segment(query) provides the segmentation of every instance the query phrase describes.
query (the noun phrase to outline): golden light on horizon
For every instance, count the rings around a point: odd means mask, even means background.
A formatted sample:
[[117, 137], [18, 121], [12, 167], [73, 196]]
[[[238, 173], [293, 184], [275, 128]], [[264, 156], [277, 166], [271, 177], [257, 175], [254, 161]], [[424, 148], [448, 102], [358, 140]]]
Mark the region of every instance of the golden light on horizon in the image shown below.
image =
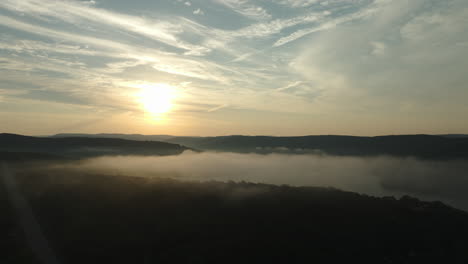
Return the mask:
[[145, 83], [143, 84], [136, 85], [136, 87], [140, 88], [140, 92], [138, 94], [138, 100], [145, 112], [153, 116], [158, 117], [169, 112], [173, 109], [173, 101], [176, 97], [176, 88], [170, 85], [163, 83]]

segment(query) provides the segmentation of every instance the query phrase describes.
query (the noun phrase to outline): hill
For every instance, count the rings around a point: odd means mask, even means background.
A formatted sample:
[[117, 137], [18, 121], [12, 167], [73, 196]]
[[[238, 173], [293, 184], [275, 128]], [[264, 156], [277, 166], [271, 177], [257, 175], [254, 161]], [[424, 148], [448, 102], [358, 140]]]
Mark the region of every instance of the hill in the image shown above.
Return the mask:
[[104, 155], [167, 155], [180, 154], [185, 150], [190, 149], [177, 144], [155, 141], [140, 141], [112, 138], [66, 137], [62, 138], [34, 137], [11, 134], [0, 134], [0, 152], [4, 152], [3, 155], [8, 155], [5, 153], [24, 153], [36, 153], [40, 153], [45, 156], [50, 155], [56, 155], [66, 157], [88, 157]]
[[151, 135], [133, 134], [129, 134], [107, 133], [92, 134], [74, 133], [61, 133], [59, 134], [54, 135], [51, 137], [58, 138], [80, 137], [97, 138], [117, 138], [130, 140], [143, 141], [164, 141], [174, 137], [175, 136], [167, 135]]
[[[379, 198], [328, 188], [279, 186], [249, 183], [195, 182], [182, 182], [173, 180], [85, 174], [78, 171], [30, 169], [17, 170], [16, 177], [51, 245], [62, 263], [308, 263], [468, 263], [468, 254], [466, 239], [468, 232], [468, 214], [449, 207], [439, 202], [425, 202], [407, 196], [397, 199], [391, 197]], [[2, 249], [9, 254], [0, 254], [0, 263], [36, 263], [25, 240], [21, 229], [0, 185], [0, 208], [3, 213], [0, 219], [0, 232], [6, 235], [1, 238]]]

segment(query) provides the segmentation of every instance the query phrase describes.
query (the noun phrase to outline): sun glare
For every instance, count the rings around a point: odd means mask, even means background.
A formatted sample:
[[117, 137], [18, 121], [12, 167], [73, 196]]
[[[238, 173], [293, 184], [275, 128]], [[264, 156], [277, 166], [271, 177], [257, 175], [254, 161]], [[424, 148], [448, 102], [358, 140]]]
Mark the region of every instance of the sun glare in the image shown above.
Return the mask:
[[168, 112], [172, 109], [173, 105], [173, 101], [175, 97], [175, 88], [167, 84], [159, 83], [157, 84], [143, 84], [138, 86], [141, 90], [138, 96], [140, 104], [141, 104], [145, 111], [153, 115], [160, 115]]

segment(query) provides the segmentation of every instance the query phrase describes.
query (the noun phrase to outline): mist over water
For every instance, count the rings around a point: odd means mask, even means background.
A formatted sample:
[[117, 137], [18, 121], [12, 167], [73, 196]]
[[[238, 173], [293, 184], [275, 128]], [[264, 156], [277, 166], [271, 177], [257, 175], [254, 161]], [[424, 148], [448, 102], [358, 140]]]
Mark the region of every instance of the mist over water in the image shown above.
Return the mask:
[[71, 165], [66, 166], [88, 171], [111, 174], [150, 177], [162, 177], [195, 181], [243, 181], [281, 185], [285, 184], [295, 186], [316, 186], [333, 187], [344, 190], [379, 196], [399, 196], [407, 194], [426, 200], [439, 200], [461, 209], [468, 210], [468, 194], [462, 186], [468, 186], [468, 161], [439, 161], [421, 160], [414, 158], [399, 158], [383, 156], [377, 157], [346, 157], [315, 155], [296, 155], [274, 154], [265, 155], [253, 154], [219, 153], [207, 152], [201, 153], [185, 152], [177, 156], [109, 156], [90, 159]]

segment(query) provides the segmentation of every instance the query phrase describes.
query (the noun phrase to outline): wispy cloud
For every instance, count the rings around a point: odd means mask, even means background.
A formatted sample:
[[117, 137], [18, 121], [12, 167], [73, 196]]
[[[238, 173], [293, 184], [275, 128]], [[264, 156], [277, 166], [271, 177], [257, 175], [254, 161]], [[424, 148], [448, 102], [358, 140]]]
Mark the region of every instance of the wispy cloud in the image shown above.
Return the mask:
[[186, 50], [187, 54], [198, 55], [203, 55], [211, 50], [200, 46], [189, 44], [178, 39], [176, 35], [181, 32], [181, 28], [174, 24], [164, 21], [152, 20], [140, 17], [122, 14], [97, 8], [89, 5], [78, 2], [65, 1], [61, 2], [49, 1], [30, 0], [18, 1], [7, 0], [0, 3], [1, 7], [18, 12], [26, 13], [43, 17], [49, 17], [56, 18], [69, 23], [78, 24], [82, 21], [88, 21], [99, 24], [104, 24], [112, 27], [121, 29], [143, 35], [165, 44]]
[[281, 0], [280, 3], [286, 5], [288, 5], [295, 8], [300, 7], [306, 7], [319, 2], [319, 0]]
[[307, 24], [311, 23], [318, 22], [324, 17], [323, 13], [319, 12], [312, 12], [308, 14], [286, 19], [277, 19], [267, 22], [263, 22], [252, 24], [248, 26], [234, 31], [228, 32], [223, 32], [224, 34], [228, 34], [233, 37], [250, 38], [256, 38], [267, 37], [279, 33], [283, 30], [292, 27], [303, 24]]
[[293, 88], [304, 83], [303, 81], [297, 81], [290, 83], [285, 86], [275, 89], [278, 91], [281, 91]]
[[0, 37], [0, 49], [13, 51], [16, 52], [32, 52], [41, 51], [61, 53], [68, 54], [81, 55], [90, 56], [99, 55], [98, 51], [88, 49], [84, 46], [76, 45], [71, 45], [60, 43], [48, 43], [40, 41], [28, 40], [19, 40], [11, 39], [11, 36], [4, 37]]
[[32, 34], [40, 35], [52, 38], [63, 40], [67, 40], [86, 45], [90, 45], [113, 50], [113, 51], [118, 50], [122, 51], [133, 50], [130, 46], [113, 41], [109, 40], [70, 33], [62, 31], [50, 29], [42, 26], [26, 23], [6, 16], [0, 15], [0, 24], [5, 26], [19, 30], [28, 32]]
[[277, 40], [273, 45], [274, 47], [278, 47], [301, 38], [307, 35], [317, 32], [332, 29], [342, 24], [355, 20], [361, 19], [369, 16], [375, 13], [382, 8], [379, 4], [375, 4], [351, 14], [331, 19], [315, 26], [298, 30], [288, 35]]
[[212, 112], [217, 111], [221, 109], [225, 108], [229, 105], [225, 104], [224, 104], [208, 109], [207, 112]]
[[272, 16], [263, 8], [250, 2], [249, 0], [214, 0], [217, 2], [226, 6], [230, 8], [234, 11], [246, 17], [256, 20], [263, 20], [270, 19]]
[[[4, 16], [0, 15], [0, 24], [31, 33], [58, 39], [70, 41], [99, 48], [106, 51], [99, 52], [99, 55], [104, 56], [135, 59], [140, 62], [132, 64], [135, 65], [145, 63], [152, 64], [155, 69], [169, 73], [187, 76], [196, 78], [216, 80], [221, 81], [226, 79], [220, 75], [216, 76], [213, 69], [222, 67], [210, 62], [199, 62], [195, 60], [186, 59], [175, 56], [172, 54], [153, 49], [144, 48], [144, 47], [139, 48], [125, 44], [105, 39], [91, 37], [60, 31], [50, 29], [39, 26], [26, 23]], [[29, 48], [39, 49], [45, 47], [49, 49], [52, 47], [36, 42], [29, 42]], [[77, 49], [62, 49], [62, 51], [66, 51], [71, 53], [75, 53]]]
[[194, 13], [192, 14], [199, 15], [204, 15], [204, 11], [199, 8], [198, 8], [192, 12]]

